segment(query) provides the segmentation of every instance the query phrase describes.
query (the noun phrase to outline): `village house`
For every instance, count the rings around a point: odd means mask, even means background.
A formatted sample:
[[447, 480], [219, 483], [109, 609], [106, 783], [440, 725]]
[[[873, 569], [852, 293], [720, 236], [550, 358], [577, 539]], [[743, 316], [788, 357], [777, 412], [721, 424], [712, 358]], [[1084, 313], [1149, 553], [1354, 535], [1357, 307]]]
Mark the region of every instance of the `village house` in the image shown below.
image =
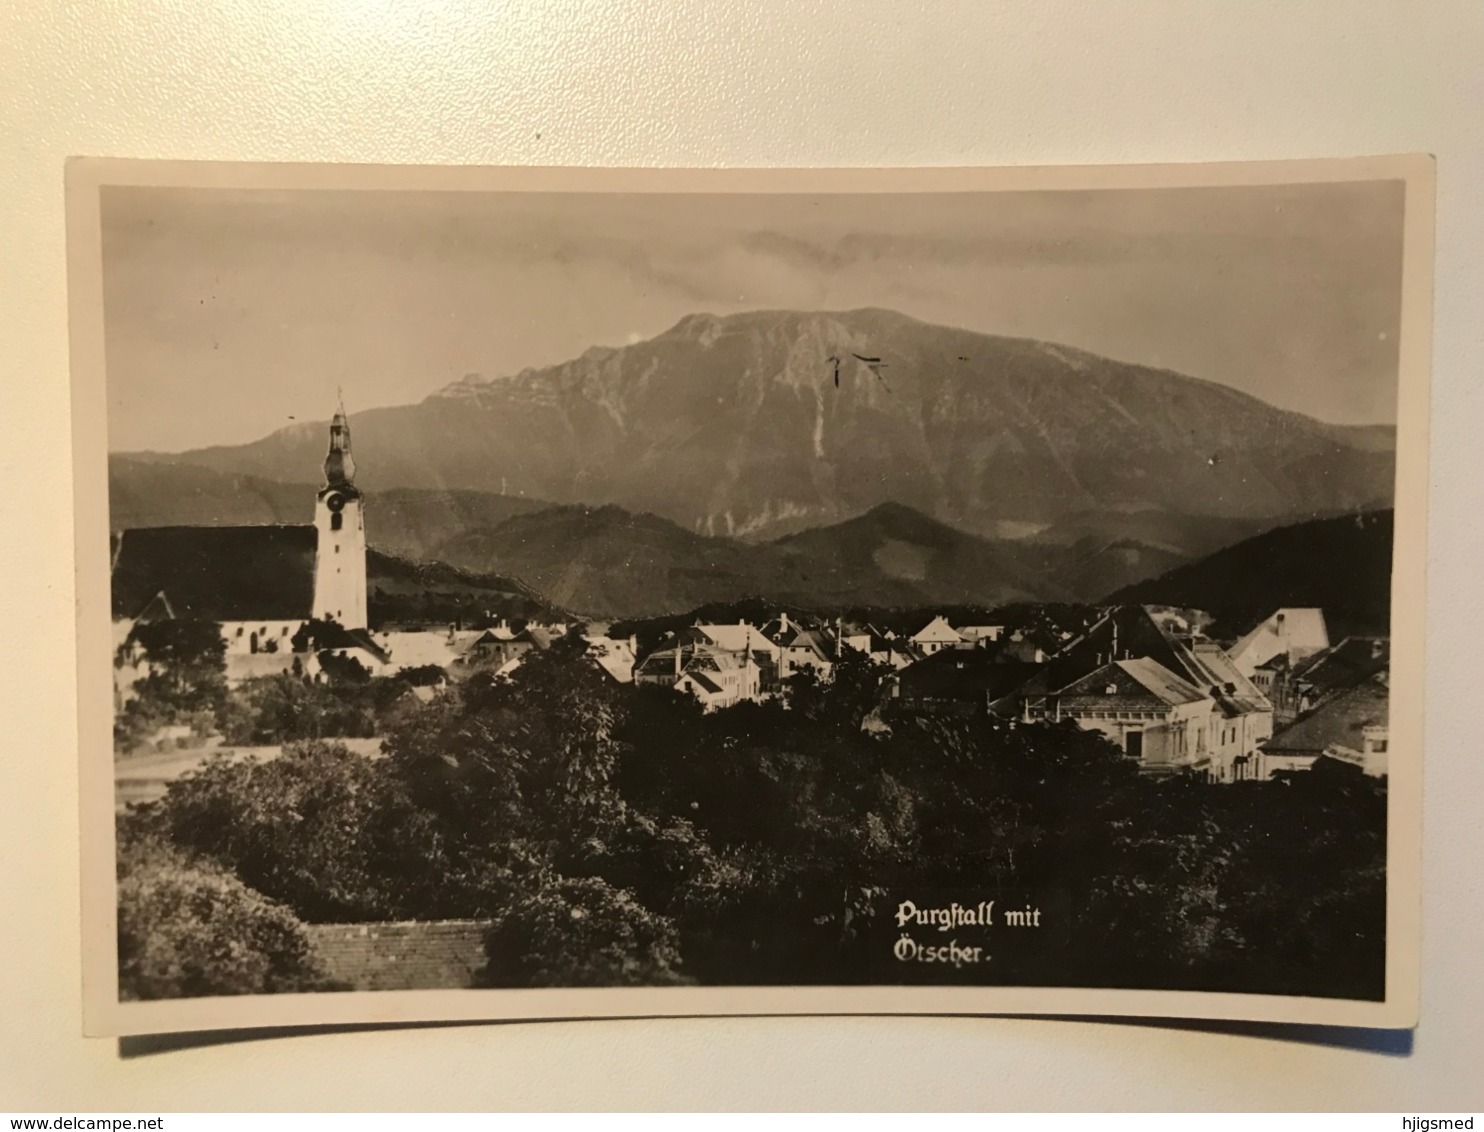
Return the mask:
[[553, 638], [548, 628], [530, 624], [516, 633], [503, 625], [482, 631], [466, 648], [457, 663], [463, 672], [492, 671], [501, 675], [513, 670], [527, 654], [533, 651], [544, 651], [551, 646]]
[[924, 654], [930, 656], [944, 649], [951, 648], [959, 648], [965, 646], [965, 640], [948, 622], [945, 617], [940, 615], [935, 617], [909, 639], [922, 650]]
[[1130, 759], [1137, 760], [1141, 769], [1156, 773], [1183, 771], [1207, 772], [1212, 765], [1210, 700], [1200, 689], [1148, 657], [1112, 661], [1051, 694], [1027, 702], [1024, 717], [1027, 721], [1074, 721], [1085, 730], [1097, 731], [1112, 740]]
[[632, 671], [635, 684], [673, 688], [692, 695], [709, 710], [732, 706], [744, 700], [758, 701], [762, 698], [760, 667], [754, 654], [746, 651], [732, 652], [699, 640], [677, 638], [675, 643], [647, 654]]
[[709, 711], [736, 705], [744, 700], [756, 701], [758, 697], [757, 670], [747, 653], [737, 657], [724, 653], [711, 653], [694, 658], [676, 682], [675, 689], [692, 695]]
[[957, 629], [958, 634], [968, 644], [975, 647], [985, 647], [1000, 640], [1004, 632], [1004, 626], [996, 625], [982, 625], [980, 626], [965, 626]]
[[1271, 737], [1263, 746], [1259, 760], [1262, 777], [1270, 777], [1279, 772], [1310, 770], [1321, 757], [1348, 764], [1372, 775], [1384, 775], [1387, 769], [1389, 713], [1389, 675], [1382, 670], [1356, 686], [1341, 691]]
[[[1087, 677], [1123, 660], [1148, 660], [1181, 684], [1171, 684], [1165, 675], [1155, 682], [1171, 694], [1185, 685], [1198, 691], [1204, 705], [1200, 713], [1204, 735], [1186, 744], [1183, 768], [1226, 783], [1254, 775], [1254, 761], [1260, 747], [1272, 734], [1272, 706], [1217, 643], [1182, 631], [1189, 623], [1162, 610], [1130, 605], [1113, 608], [1085, 632], [1047, 659], [1027, 682], [991, 703], [993, 713], [1031, 720], [1056, 717], [1063, 695], [1075, 686], [1080, 707], [1075, 717], [1079, 724], [1096, 730], [1092, 720], [1125, 710], [1116, 702], [1124, 698], [1121, 679], [1105, 683], [1116, 690], [1105, 695], [1109, 703], [1097, 708], [1098, 684]], [[1170, 720], [1145, 715], [1128, 720], [1120, 732], [1170, 726]], [[1153, 762], [1141, 756], [1141, 764], [1151, 770], [1167, 770], [1174, 764]], [[1143, 748], [1144, 739], [1124, 740], [1123, 746]], [[1152, 749], [1168, 750], [1162, 739], [1151, 738]], [[1152, 669], [1140, 668], [1142, 674], [1150, 677]], [[1181, 718], [1195, 709], [1183, 708]]]
[[720, 649], [737, 654], [763, 652], [770, 656], [775, 667], [782, 668], [785, 646], [766, 635], [762, 629], [753, 626], [744, 620], [734, 624], [697, 623], [693, 629], [700, 639]]
[[[757, 690], [755, 695], [743, 698], [764, 699], [781, 694], [787, 648], [785, 644], [769, 636], [763, 628], [755, 627], [744, 620], [734, 624], [698, 624], [686, 634], [688, 639], [728, 652], [740, 661], [745, 660], [757, 669]], [[780, 638], [787, 638], [787, 634], [780, 634]]]
[[1005, 641], [999, 651], [1000, 655], [1007, 658], [1039, 665], [1047, 661], [1048, 653], [1046, 647], [1035, 638], [1017, 631]]
[[637, 642], [633, 636], [617, 639], [602, 634], [588, 637], [587, 655], [606, 675], [619, 684], [633, 684], [638, 649]]
[[904, 667], [889, 678], [887, 699], [891, 708], [929, 715], [968, 716], [987, 714], [992, 703], [1025, 684], [1038, 670], [1038, 665], [997, 654], [982, 648], [944, 650]]
[[1329, 648], [1330, 642], [1323, 612], [1316, 608], [1284, 608], [1276, 611], [1237, 640], [1229, 650], [1236, 668], [1249, 679], [1259, 667], [1280, 655], [1291, 665], [1308, 656]]
[[873, 636], [875, 632], [871, 626], [856, 625], [837, 618], [828, 635], [828, 639], [833, 645], [833, 655], [837, 659], [847, 651], [865, 655], [870, 653]]
[[436, 666], [448, 671], [461, 660], [469, 648], [483, 633], [479, 629], [464, 629], [451, 625], [446, 630], [391, 628], [375, 632], [373, 637], [378, 646], [389, 656], [388, 675], [404, 670]]
[[1389, 642], [1386, 638], [1368, 637], [1349, 637], [1332, 647], [1290, 663], [1285, 655], [1279, 654], [1260, 666], [1252, 679], [1273, 704], [1275, 725], [1280, 727], [1293, 721], [1342, 691], [1356, 686], [1389, 667]]
[[908, 639], [880, 633], [872, 632], [868, 655], [873, 662], [886, 665], [897, 671], [901, 671], [919, 663], [925, 659], [927, 654], [917, 645]]
[[801, 624], [784, 612], [761, 627], [760, 631], [778, 650], [778, 680], [783, 681], [805, 670], [812, 670], [819, 679], [828, 681], [832, 675], [834, 650], [827, 635], [824, 631]]

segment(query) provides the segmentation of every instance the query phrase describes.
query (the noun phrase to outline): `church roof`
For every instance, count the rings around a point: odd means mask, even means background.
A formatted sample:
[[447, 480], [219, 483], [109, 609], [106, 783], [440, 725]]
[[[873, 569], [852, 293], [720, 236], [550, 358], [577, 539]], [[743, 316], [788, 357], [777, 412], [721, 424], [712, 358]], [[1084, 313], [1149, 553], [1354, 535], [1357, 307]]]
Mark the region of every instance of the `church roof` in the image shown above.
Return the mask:
[[116, 533], [112, 573], [112, 611], [115, 618], [135, 618], [163, 593], [176, 617], [215, 621], [288, 620], [308, 618], [311, 612], [317, 534], [312, 526], [262, 526], [230, 527], [165, 527], [132, 529]]

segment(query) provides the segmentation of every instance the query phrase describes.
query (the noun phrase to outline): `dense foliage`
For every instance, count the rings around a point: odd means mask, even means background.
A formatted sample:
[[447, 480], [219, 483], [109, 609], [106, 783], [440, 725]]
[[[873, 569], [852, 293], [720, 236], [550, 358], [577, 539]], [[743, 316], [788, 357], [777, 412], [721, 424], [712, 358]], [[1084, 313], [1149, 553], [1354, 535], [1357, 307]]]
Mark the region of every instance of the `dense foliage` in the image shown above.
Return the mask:
[[[1111, 743], [1069, 724], [1018, 726], [992, 719], [880, 718], [877, 671], [864, 658], [840, 663], [830, 684], [795, 677], [787, 700], [705, 713], [686, 695], [610, 682], [572, 638], [531, 655], [508, 677], [482, 675], [385, 716], [384, 755], [369, 759], [324, 742], [292, 746], [272, 762], [222, 760], [173, 785], [152, 819], [175, 846], [210, 860], [307, 921], [470, 918], [490, 921], [484, 983], [523, 986], [701, 983], [807, 984], [925, 980], [1193, 988], [1371, 998], [1383, 994], [1386, 784], [1340, 773], [1231, 785], [1142, 777]], [[1035, 936], [1000, 937], [989, 965], [922, 970], [893, 960], [900, 901], [1035, 904], [1046, 918]]]
[[268, 993], [336, 989], [314, 960], [303, 926], [288, 907], [253, 890], [221, 865], [194, 858], [153, 835], [144, 822], [124, 822], [120, 831], [118, 948], [120, 998], [126, 1000]]
[[134, 697], [115, 717], [115, 745], [130, 750], [163, 727], [185, 725], [201, 736], [209, 732], [226, 704], [227, 692], [223, 661], [225, 646], [216, 623], [186, 619], [166, 619], [136, 624], [122, 648], [139, 656], [143, 673], [133, 686]]

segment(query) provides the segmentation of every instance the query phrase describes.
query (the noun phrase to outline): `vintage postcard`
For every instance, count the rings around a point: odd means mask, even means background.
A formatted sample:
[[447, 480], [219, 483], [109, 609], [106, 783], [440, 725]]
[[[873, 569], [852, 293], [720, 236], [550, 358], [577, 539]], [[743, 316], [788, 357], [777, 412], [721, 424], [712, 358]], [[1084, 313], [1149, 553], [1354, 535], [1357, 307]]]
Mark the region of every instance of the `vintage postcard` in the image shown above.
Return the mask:
[[351, 1022], [716, 1014], [914, 1013], [1169, 1016], [1410, 1027], [1418, 1013], [1425, 523], [1433, 192], [1430, 158], [1224, 165], [999, 170], [681, 171], [352, 167], [75, 160], [67, 169], [75, 434], [85, 1025], [91, 1035]]

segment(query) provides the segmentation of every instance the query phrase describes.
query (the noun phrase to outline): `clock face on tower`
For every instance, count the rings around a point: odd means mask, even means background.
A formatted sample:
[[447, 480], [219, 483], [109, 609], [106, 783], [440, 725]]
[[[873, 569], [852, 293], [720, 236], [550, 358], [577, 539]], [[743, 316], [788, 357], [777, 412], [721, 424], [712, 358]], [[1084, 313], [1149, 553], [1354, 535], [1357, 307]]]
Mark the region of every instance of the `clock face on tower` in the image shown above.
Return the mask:
[[347, 501], [347, 497], [340, 493], [336, 492], [326, 496], [326, 505], [331, 512], [337, 514], [342, 511]]

